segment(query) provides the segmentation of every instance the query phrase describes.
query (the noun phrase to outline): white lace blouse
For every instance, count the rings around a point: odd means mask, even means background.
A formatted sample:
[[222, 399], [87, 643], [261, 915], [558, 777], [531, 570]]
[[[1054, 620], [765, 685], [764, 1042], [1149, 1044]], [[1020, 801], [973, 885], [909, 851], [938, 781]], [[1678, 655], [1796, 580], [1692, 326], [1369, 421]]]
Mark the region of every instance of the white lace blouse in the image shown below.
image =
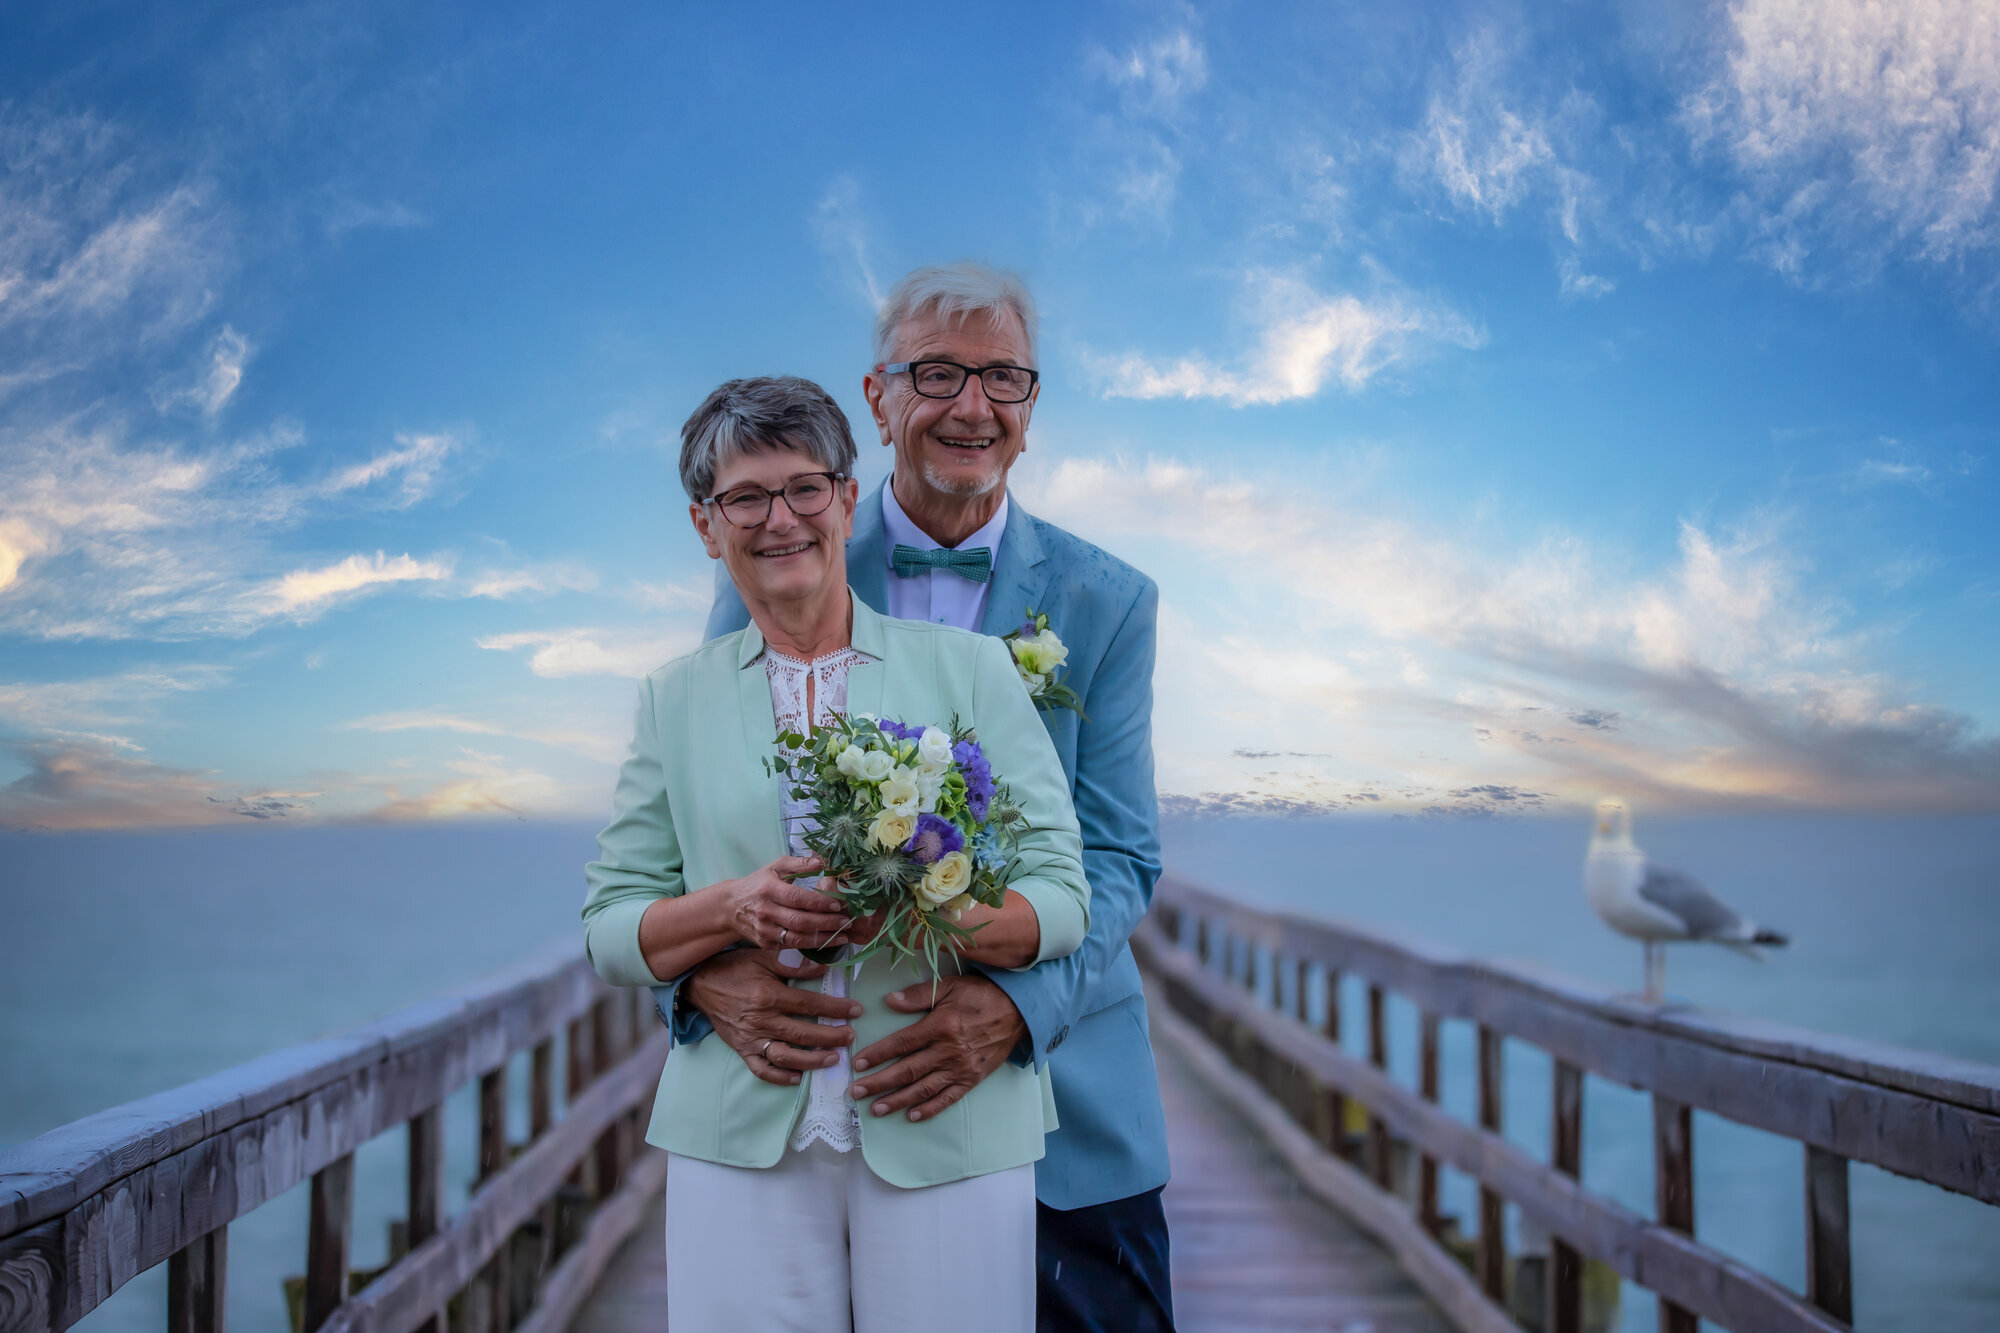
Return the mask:
[[[846, 710], [848, 671], [855, 663], [875, 660], [849, 646], [807, 663], [766, 647], [764, 656], [777, 730], [803, 735]], [[793, 1150], [804, 1150], [816, 1139], [843, 1153], [859, 1144], [859, 1119], [856, 1107], [845, 1094], [852, 1079], [849, 1051], [839, 1046], [835, 1065], [806, 1073], [808, 1103], [790, 1142]], [[793, 855], [808, 855], [802, 838], [817, 810], [811, 801], [798, 801], [788, 795], [782, 798], [782, 812], [788, 834], [788, 851]], [[821, 982], [822, 993], [844, 998], [847, 994], [849, 969], [841, 964], [830, 967]], [[807, 679], [812, 681], [812, 716], [807, 720]], [[823, 1023], [838, 1025], [838, 1020], [822, 1019]]]

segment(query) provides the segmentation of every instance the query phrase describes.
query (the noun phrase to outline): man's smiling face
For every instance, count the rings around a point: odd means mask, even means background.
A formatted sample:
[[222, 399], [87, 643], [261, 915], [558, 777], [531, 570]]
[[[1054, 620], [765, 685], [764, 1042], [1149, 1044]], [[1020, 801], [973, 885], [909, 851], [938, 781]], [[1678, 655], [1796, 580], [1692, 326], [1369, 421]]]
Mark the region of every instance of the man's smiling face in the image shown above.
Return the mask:
[[[895, 448], [897, 474], [942, 494], [968, 498], [987, 494], [1004, 485], [1007, 471], [1025, 448], [1025, 437], [1039, 385], [1024, 403], [991, 403], [978, 376], [971, 376], [955, 399], [935, 399], [916, 394], [909, 373], [870, 376], [868, 398], [883, 441]], [[1015, 316], [974, 315], [961, 322], [924, 314], [901, 325], [894, 340], [893, 361], [946, 360], [977, 369], [995, 365], [1033, 366], [1025, 333]]]

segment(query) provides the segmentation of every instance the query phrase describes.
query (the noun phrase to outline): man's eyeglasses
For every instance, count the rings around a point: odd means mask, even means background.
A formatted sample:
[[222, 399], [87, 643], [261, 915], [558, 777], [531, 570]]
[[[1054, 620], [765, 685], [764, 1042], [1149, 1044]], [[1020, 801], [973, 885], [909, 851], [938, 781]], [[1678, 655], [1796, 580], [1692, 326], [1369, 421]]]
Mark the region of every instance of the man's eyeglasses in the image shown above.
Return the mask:
[[955, 399], [973, 374], [978, 374], [989, 402], [1010, 404], [1026, 401], [1040, 378], [1037, 371], [1020, 366], [1000, 365], [975, 368], [944, 360], [925, 360], [876, 365], [875, 372], [888, 374], [909, 373], [915, 390], [919, 395], [936, 399]]
[[835, 472], [813, 472], [792, 477], [782, 488], [769, 489], [754, 485], [740, 486], [708, 498], [704, 503], [715, 505], [732, 527], [753, 528], [769, 520], [773, 500], [782, 497], [794, 515], [801, 518], [816, 516], [828, 509], [845, 474]]

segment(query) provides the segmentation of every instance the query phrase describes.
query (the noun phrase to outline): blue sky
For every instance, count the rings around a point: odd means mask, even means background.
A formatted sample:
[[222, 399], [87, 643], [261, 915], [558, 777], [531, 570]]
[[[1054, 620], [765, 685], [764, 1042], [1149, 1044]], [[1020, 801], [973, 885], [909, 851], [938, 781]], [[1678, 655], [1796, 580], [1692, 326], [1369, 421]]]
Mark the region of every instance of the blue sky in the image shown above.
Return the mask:
[[[711, 578], [672, 475], [679, 421], [721, 378], [779, 371], [819, 378], [859, 422], [873, 297], [911, 265], [971, 256], [1022, 271], [1042, 301], [1044, 394], [1014, 490], [1021, 503], [1138, 563], [1161, 582], [1160, 787], [1184, 809], [1562, 810], [1614, 790], [1655, 809], [2000, 807], [2000, 542], [1991, 519], [2000, 469], [2000, 10], [1960, 0], [1746, 0], [1730, 5], [1123, 5], [922, 11], [519, 5], [13, 6], [0, 56], [0, 827], [597, 815], [628, 732], [632, 678], [696, 642]], [[888, 463], [861, 431], [865, 483]]]

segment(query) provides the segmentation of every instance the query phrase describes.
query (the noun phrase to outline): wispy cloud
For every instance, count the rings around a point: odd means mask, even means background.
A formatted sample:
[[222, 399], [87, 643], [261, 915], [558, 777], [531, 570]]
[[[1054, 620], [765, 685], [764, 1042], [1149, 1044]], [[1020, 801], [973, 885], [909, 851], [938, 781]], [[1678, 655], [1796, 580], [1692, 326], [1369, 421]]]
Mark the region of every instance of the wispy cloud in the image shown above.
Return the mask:
[[594, 571], [580, 563], [560, 561], [526, 565], [510, 569], [491, 569], [474, 576], [466, 591], [468, 596], [501, 600], [547, 595], [565, 591], [588, 591], [597, 588], [598, 578]]
[[91, 737], [47, 737], [28, 740], [0, 740], [0, 748], [28, 771], [0, 787], [0, 828], [80, 829], [217, 824], [245, 818], [264, 820], [307, 812], [316, 793], [235, 790], [212, 773], [163, 765], [145, 758], [131, 744]]
[[816, 204], [810, 218], [811, 230], [816, 244], [841, 275], [866, 302], [871, 312], [881, 307], [884, 293], [877, 280], [869, 255], [869, 233], [862, 215], [860, 186], [852, 176], [843, 173], [835, 178]]
[[427, 498], [433, 492], [446, 458], [460, 447], [460, 441], [453, 433], [399, 433], [395, 437], [397, 447], [334, 473], [321, 484], [324, 492], [331, 495], [368, 490], [385, 481], [394, 482], [393, 496], [387, 502], [395, 509], [407, 509]]
[[482, 637], [476, 641], [481, 649], [508, 652], [530, 649], [529, 665], [534, 674], [546, 678], [604, 675], [636, 679], [699, 645], [699, 630], [665, 632], [651, 627], [632, 629], [583, 628], [513, 632]]
[[1764, 253], [1778, 268], [1799, 272], [1814, 248], [1831, 236], [1870, 245], [1873, 238], [1933, 261], [1952, 261], [2000, 242], [1996, 187], [2000, 187], [2000, 9], [1985, 0], [1906, 0], [1892, 5], [1863, 0], [1739, 0], [1728, 9], [1726, 51], [1715, 78], [1685, 102], [1684, 117], [1698, 142], [1718, 144], [1750, 181], [1764, 211]]
[[345, 724], [348, 729], [385, 733], [413, 731], [443, 731], [461, 734], [495, 736], [521, 739], [578, 754], [590, 759], [607, 763], [615, 761], [622, 752], [625, 738], [582, 728], [525, 727], [435, 710], [409, 710], [368, 716]]
[[[1199, 792], [1216, 756], [1254, 736], [1342, 754], [1321, 778], [1456, 790], [1497, 783], [1583, 800], [1605, 784], [1685, 808], [1737, 800], [1880, 808], [2000, 808], [2000, 744], [1969, 719], [1925, 703], [1907, 686], [1867, 668], [1832, 604], [1809, 591], [1777, 531], [1756, 526], [1731, 534], [1684, 522], [1674, 565], [1635, 578], [1610, 575], [1629, 561], [1565, 536], [1502, 555], [1389, 516], [1364, 501], [1306, 503], [1292, 486], [1247, 481], [1176, 464], [1121, 465], [1080, 459], [1059, 466], [1023, 496], [1041, 515], [1158, 562], [1195, 559], [1221, 583], [1200, 610], [1200, 627], [1170, 646], [1163, 613], [1161, 705], [1163, 755], [1193, 756], [1166, 788]], [[1203, 761], [1194, 737], [1173, 737], [1176, 716], [1234, 732]]]
[[1586, 223], [1599, 213], [1602, 186], [1583, 165], [1589, 140], [1604, 138], [1599, 110], [1590, 97], [1572, 87], [1555, 96], [1542, 92], [1529, 72], [1533, 62], [1520, 43], [1487, 26], [1471, 32], [1457, 44], [1426, 105], [1422, 123], [1404, 141], [1400, 154], [1406, 175], [1435, 183], [1454, 207], [1499, 226], [1516, 210], [1539, 205], [1552, 225], [1561, 291], [1569, 298], [1595, 298], [1609, 294], [1615, 283], [1585, 267]]
[[451, 566], [437, 560], [420, 560], [406, 554], [390, 558], [378, 550], [372, 557], [358, 554], [325, 566], [294, 570], [253, 594], [253, 600], [270, 613], [300, 621], [315, 618], [335, 603], [378, 586], [412, 582], [436, 582], [451, 578]]
[[155, 401], [162, 411], [188, 409], [210, 418], [215, 417], [234, 395], [242, 380], [251, 349], [248, 339], [232, 327], [226, 326], [210, 340], [202, 360], [202, 368], [192, 383], [179, 388], [166, 389], [156, 394]]
[[[1176, 6], [1165, 24], [1147, 36], [1117, 48], [1093, 46], [1084, 54], [1084, 101], [1088, 107], [1078, 145], [1083, 179], [1105, 182], [1117, 216], [1151, 226], [1164, 225], [1176, 202], [1188, 143], [1185, 129], [1209, 74], [1209, 60], [1192, 9]], [[1093, 199], [1078, 201], [1086, 223], [1107, 210], [1106, 203]]]
[[67, 420], [20, 435], [0, 425], [0, 630], [51, 639], [245, 634], [325, 599], [306, 595], [348, 579], [437, 578], [441, 560], [387, 566], [353, 555], [329, 570], [283, 569], [287, 558], [273, 548], [278, 538], [336, 505], [407, 508], [434, 488], [455, 437], [435, 434], [399, 437], [397, 447], [319, 478], [288, 480], [278, 463], [305, 438], [296, 428], [282, 428], [210, 448], [128, 443], [122, 421], [93, 426]]
[[1444, 346], [1476, 348], [1484, 335], [1466, 319], [1441, 304], [1398, 294], [1364, 297], [1348, 293], [1327, 296], [1293, 275], [1253, 274], [1249, 283], [1256, 330], [1254, 347], [1225, 365], [1198, 353], [1163, 363], [1134, 352], [1120, 357], [1091, 356], [1089, 363], [1103, 383], [1106, 396], [1137, 398], [1217, 398], [1236, 406], [1261, 405], [1315, 397], [1331, 383], [1358, 392], [1384, 372], [1399, 369]]
[[570, 794], [552, 777], [534, 769], [508, 763], [502, 757], [465, 748], [446, 767], [459, 775], [417, 795], [395, 797], [372, 812], [372, 818], [388, 821], [412, 821], [487, 816], [504, 816], [519, 819], [554, 809], [563, 809]]

